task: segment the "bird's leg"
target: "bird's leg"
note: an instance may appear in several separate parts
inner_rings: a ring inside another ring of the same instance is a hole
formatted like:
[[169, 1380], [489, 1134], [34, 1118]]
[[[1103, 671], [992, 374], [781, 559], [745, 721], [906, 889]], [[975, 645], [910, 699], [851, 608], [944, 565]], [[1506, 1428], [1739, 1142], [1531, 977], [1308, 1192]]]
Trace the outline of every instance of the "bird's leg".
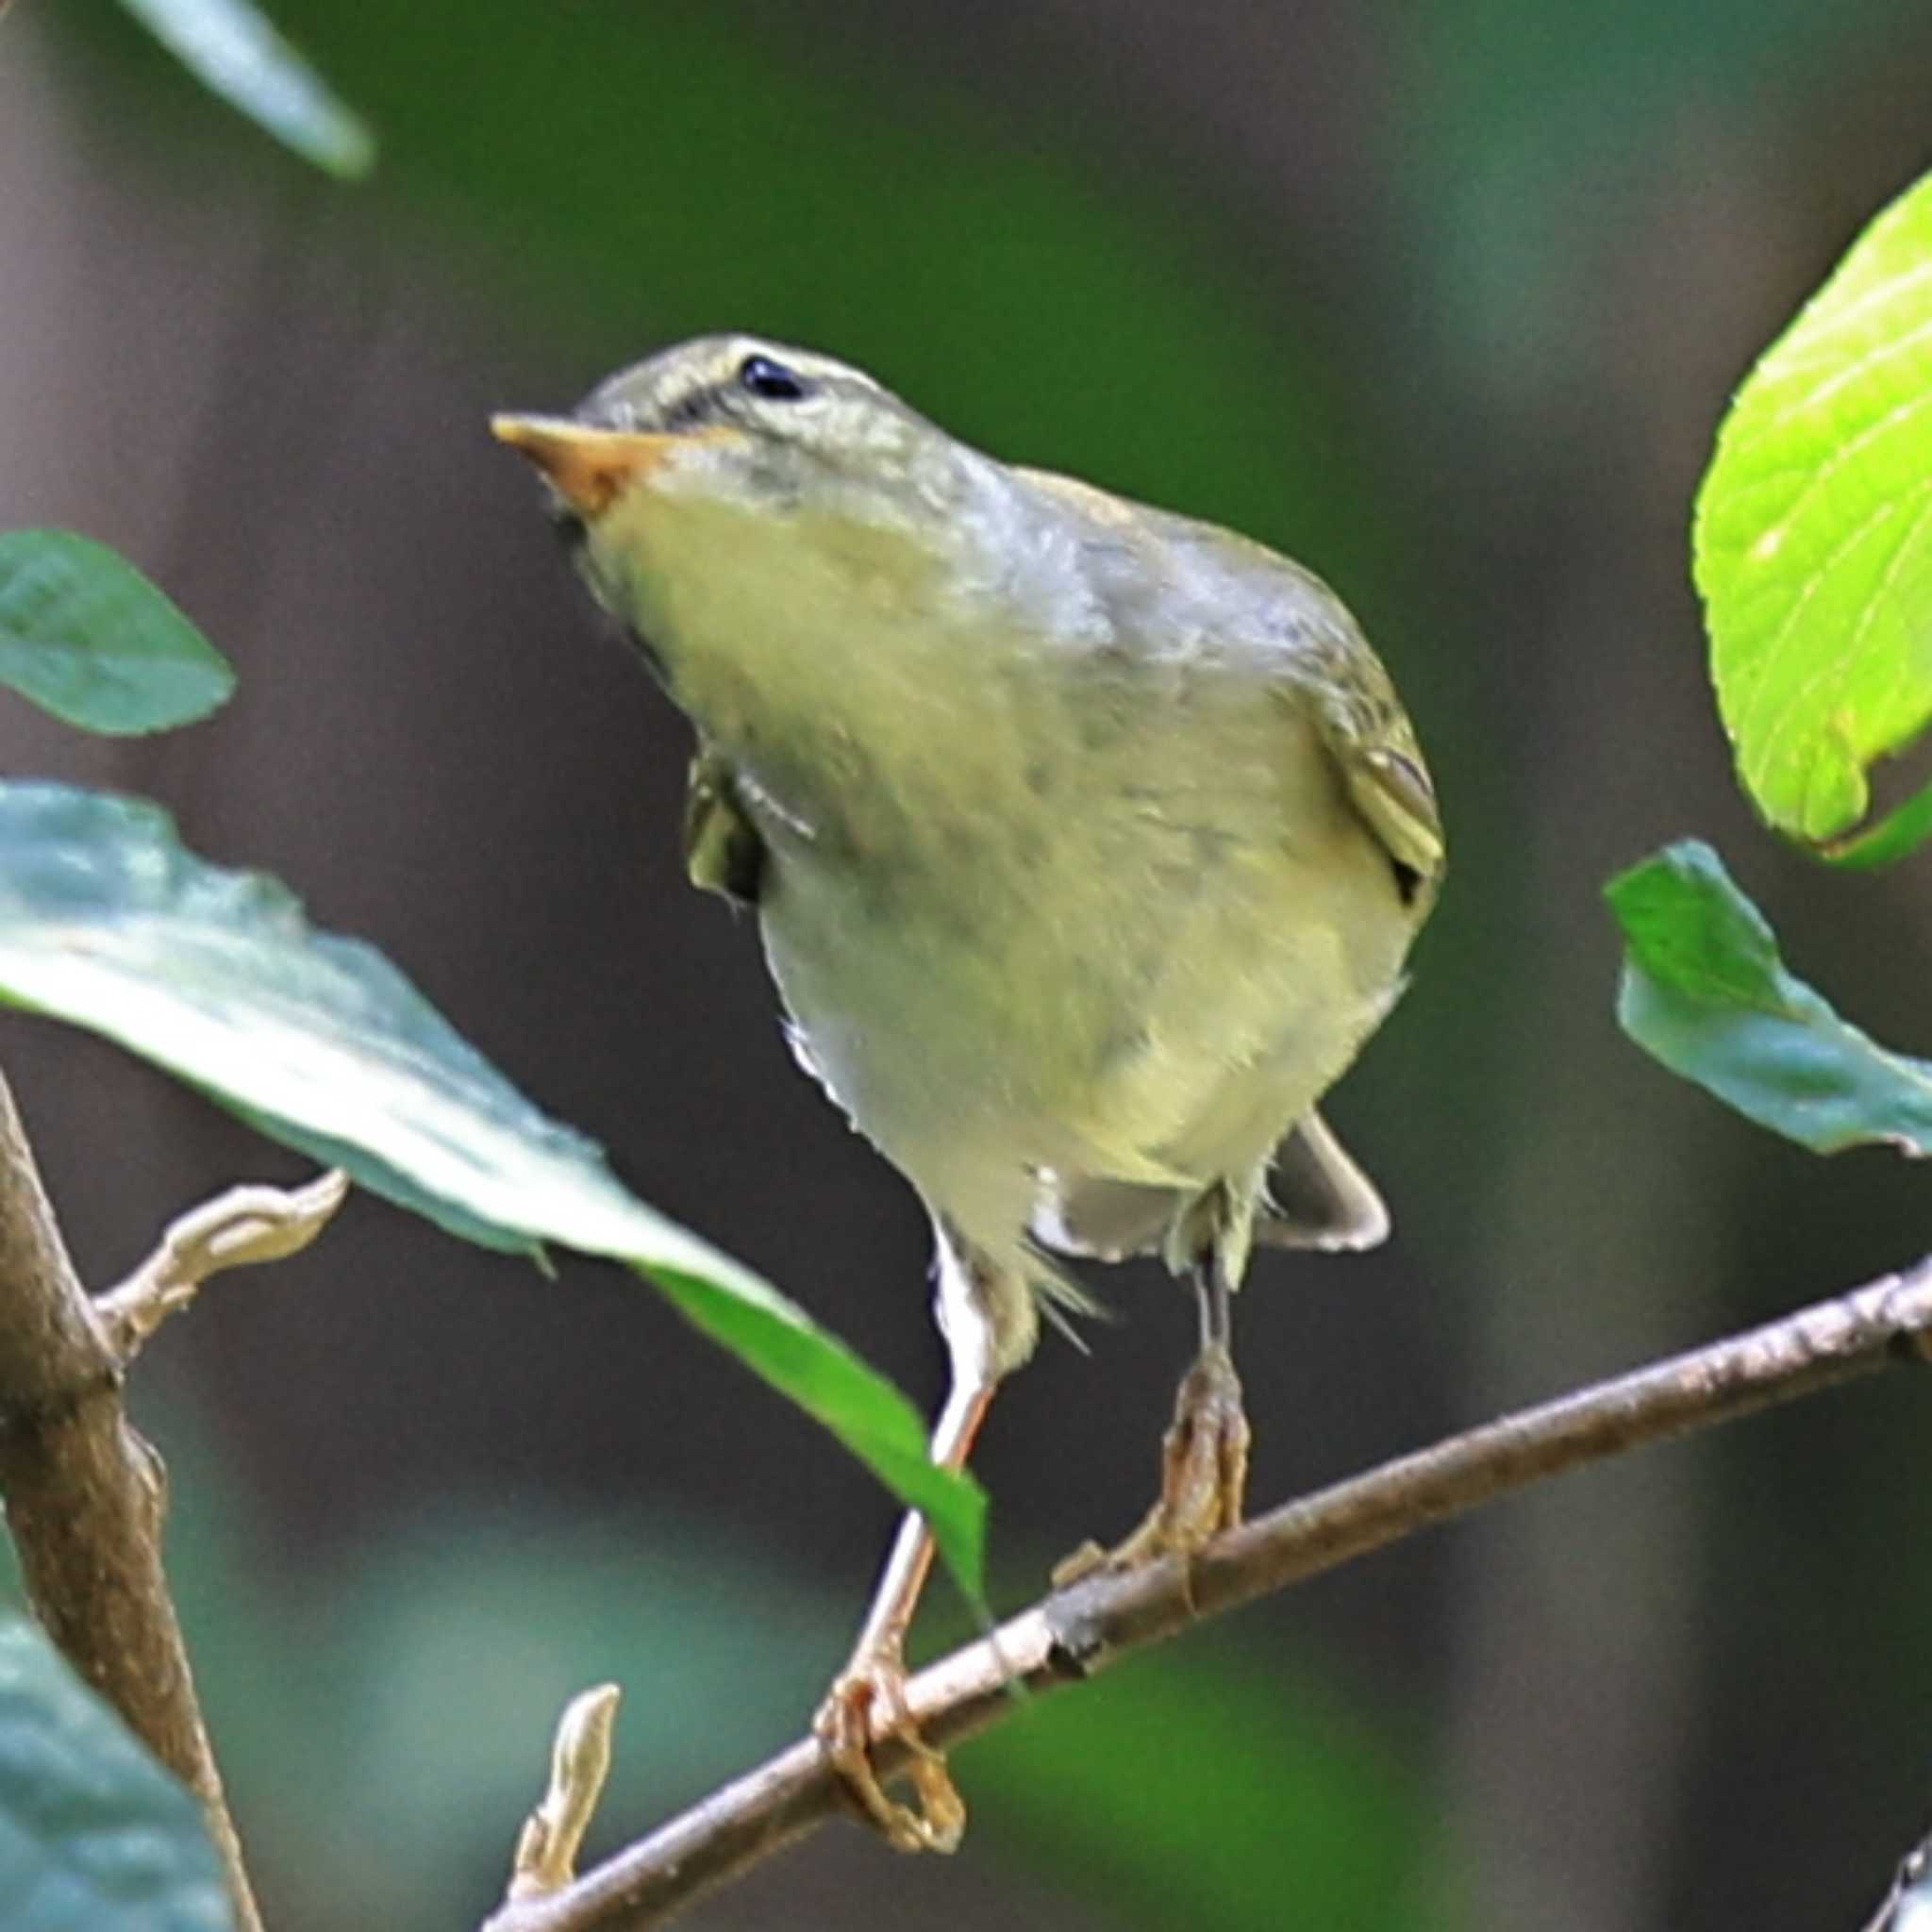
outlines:
[[1052, 1582], [1063, 1587], [1101, 1568], [1125, 1571], [1172, 1556], [1190, 1557], [1241, 1520], [1251, 1434], [1243, 1405], [1241, 1386], [1232, 1359], [1232, 1292], [1245, 1244], [1214, 1242], [1197, 1258], [1191, 1273], [1201, 1316], [1198, 1354], [1178, 1386], [1174, 1421], [1163, 1440], [1162, 1478], [1158, 1498], [1141, 1525], [1110, 1552], [1090, 1542], [1055, 1568]]
[[[904, 1518], [853, 1652], [817, 1711], [813, 1725], [836, 1769], [860, 1807], [896, 1849], [952, 1852], [963, 1837], [966, 1809], [941, 1755], [921, 1740], [907, 1707], [904, 1645], [935, 1551], [934, 1538], [924, 1517], [915, 1510]], [[990, 1373], [962, 1370], [957, 1356], [953, 1384], [931, 1438], [930, 1458], [941, 1468], [961, 1469], [991, 1401], [997, 1379]], [[912, 1750], [910, 1772], [919, 1802], [916, 1809], [889, 1798], [870, 1757], [874, 1740], [895, 1736]]]
[[1179, 1384], [1174, 1420], [1163, 1441], [1163, 1491], [1152, 1517], [1157, 1553], [1191, 1553], [1241, 1521], [1251, 1434], [1244, 1409], [1241, 1386], [1232, 1359], [1232, 1288], [1216, 1251], [1196, 1266], [1193, 1278], [1202, 1320], [1198, 1356]]

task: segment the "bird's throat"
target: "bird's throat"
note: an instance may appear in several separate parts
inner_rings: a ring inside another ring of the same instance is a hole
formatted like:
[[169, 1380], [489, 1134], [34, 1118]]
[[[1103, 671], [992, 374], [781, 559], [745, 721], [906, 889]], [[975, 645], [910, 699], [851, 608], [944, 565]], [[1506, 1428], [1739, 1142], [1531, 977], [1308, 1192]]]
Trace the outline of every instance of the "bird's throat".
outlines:
[[904, 757], [921, 761], [958, 739], [958, 652], [966, 647], [943, 591], [942, 559], [908, 531], [808, 509], [780, 510], [683, 493], [617, 508], [599, 528], [583, 561], [599, 596], [639, 638], [674, 699], [732, 761], [761, 776], [775, 795], [843, 791], [882, 778], [879, 768]]

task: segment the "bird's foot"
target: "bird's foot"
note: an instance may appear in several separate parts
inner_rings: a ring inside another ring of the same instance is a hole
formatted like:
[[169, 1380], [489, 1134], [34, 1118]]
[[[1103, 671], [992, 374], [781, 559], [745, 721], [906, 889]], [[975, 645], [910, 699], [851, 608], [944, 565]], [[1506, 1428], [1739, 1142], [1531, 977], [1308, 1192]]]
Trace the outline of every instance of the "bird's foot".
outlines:
[[1099, 1570], [1121, 1571], [1141, 1567], [1170, 1556], [1192, 1557], [1214, 1538], [1241, 1521], [1251, 1433], [1243, 1407], [1241, 1383], [1226, 1349], [1213, 1345], [1203, 1350], [1180, 1384], [1174, 1421], [1163, 1441], [1163, 1475], [1159, 1497], [1142, 1524], [1110, 1552], [1091, 1541], [1057, 1566], [1051, 1575], [1055, 1587], [1065, 1587]]
[[[909, 1853], [956, 1851], [963, 1838], [967, 1810], [941, 1753], [924, 1742], [911, 1718], [906, 1698], [907, 1674], [903, 1658], [895, 1647], [857, 1653], [834, 1682], [814, 1717], [813, 1726], [833, 1768], [860, 1810], [896, 1850]], [[909, 1774], [919, 1801], [915, 1808], [887, 1795], [873, 1760], [873, 1745], [887, 1739], [895, 1739], [910, 1752]]]

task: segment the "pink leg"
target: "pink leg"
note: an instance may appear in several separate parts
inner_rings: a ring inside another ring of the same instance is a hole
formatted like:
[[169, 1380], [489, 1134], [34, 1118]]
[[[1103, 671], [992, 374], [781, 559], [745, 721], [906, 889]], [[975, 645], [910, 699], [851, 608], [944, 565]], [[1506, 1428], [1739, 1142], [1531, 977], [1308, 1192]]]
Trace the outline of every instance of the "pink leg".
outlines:
[[[901, 1524], [852, 1654], [816, 1714], [813, 1726], [856, 1801], [894, 1847], [906, 1851], [954, 1851], [963, 1836], [966, 1809], [941, 1755], [921, 1740], [907, 1710], [904, 1643], [934, 1557], [934, 1540], [923, 1515], [911, 1511]], [[930, 1458], [942, 1468], [962, 1469], [993, 1395], [996, 1378], [983, 1374], [956, 1378], [931, 1437]], [[913, 1750], [911, 1774], [920, 1803], [915, 1809], [887, 1796], [871, 1759], [871, 1744], [886, 1737], [898, 1737]]]

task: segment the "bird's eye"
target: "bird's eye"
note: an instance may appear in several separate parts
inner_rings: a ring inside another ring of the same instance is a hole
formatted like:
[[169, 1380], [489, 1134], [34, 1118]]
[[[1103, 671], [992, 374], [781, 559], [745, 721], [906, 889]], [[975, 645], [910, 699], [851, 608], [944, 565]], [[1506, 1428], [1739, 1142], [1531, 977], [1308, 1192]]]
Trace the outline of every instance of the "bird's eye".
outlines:
[[809, 393], [810, 386], [805, 378], [792, 369], [770, 357], [754, 353], [743, 360], [738, 371], [738, 381], [745, 391], [763, 399], [778, 401], [799, 401]]

